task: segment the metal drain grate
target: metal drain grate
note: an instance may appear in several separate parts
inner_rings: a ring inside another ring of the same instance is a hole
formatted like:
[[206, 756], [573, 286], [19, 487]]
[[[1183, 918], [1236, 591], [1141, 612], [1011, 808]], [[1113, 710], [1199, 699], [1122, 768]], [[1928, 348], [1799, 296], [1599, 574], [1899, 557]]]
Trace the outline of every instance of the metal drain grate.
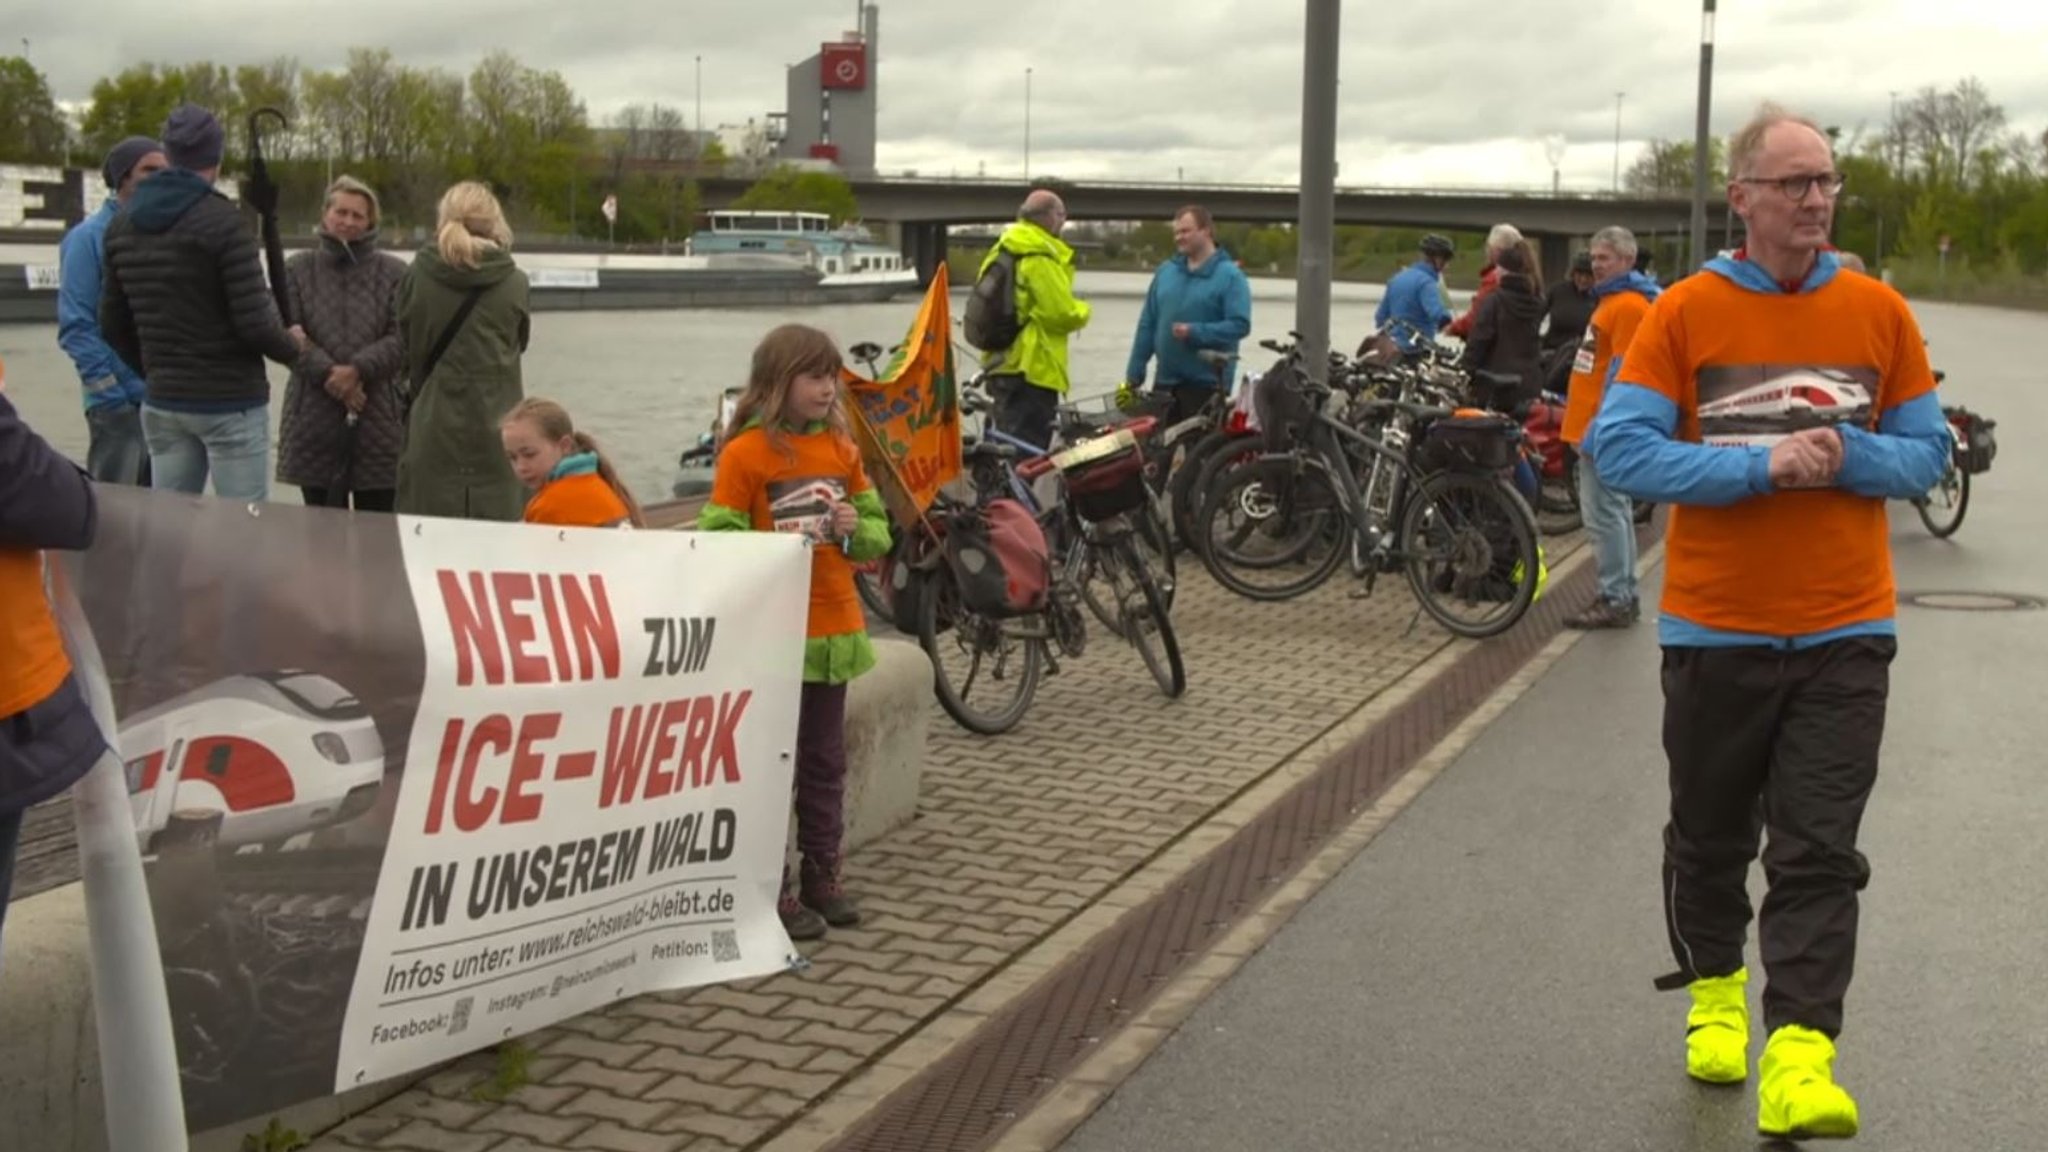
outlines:
[[[1179, 883], [1138, 907], [952, 1053], [897, 1091], [875, 1112], [831, 1145], [833, 1152], [967, 1152], [984, 1147], [1171, 979], [1190, 959], [1201, 954], [1307, 860], [1320, 844], [1415, 763], [1556, 634], [1568, 609], [1592, 595], [1596, 577], [1590, 564], [1548, 593], [1518, 628], [1471, 651], [1351, 744], [1340, 750], [1278, 802], [1210, 854]], [[1655, 542], [1656, 533], [1644, 530], [1643, 547]]]
[[1900, 594], [1899, 601], [1917, 607], [1935, 610], [1981, 612], [2039, 610], [2045, 605], [2043, 599], [2022, 594], [1974, 591], [1938, 591]]

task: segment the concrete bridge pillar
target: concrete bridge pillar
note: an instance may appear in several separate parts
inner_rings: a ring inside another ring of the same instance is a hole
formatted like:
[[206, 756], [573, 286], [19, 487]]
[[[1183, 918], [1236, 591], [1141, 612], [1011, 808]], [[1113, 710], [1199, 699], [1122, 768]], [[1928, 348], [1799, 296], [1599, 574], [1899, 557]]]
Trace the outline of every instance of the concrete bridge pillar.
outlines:
[[1540, 274], [1546, 286], [1560, 282], [1567, 277], [1571, 258], [1574, 251], [1585, 242], [1584, 238], [1560, 234], [1527, 234], [1536, 244]]
[[906, 259], [917, 271], [921, 285], [928, 286], [940, 265], [946, 261], [948, 246], [948, 227], [942, 223], [903, 223], [901, 227], [901, 249]]

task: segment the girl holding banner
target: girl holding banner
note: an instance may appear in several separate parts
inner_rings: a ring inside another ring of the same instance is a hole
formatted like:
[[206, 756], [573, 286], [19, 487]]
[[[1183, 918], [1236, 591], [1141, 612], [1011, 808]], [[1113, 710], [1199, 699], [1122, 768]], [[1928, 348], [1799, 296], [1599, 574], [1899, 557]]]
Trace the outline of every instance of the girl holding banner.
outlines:
[[805, 662], [799, 711], [795, 796], [801, 871], [799, 886], [786, 868], [777, 910], [792, 940], [817, 940], [831, 927], [853, 927], [861, 916], [841, 884], [846, 762], [844, 719], [848, 683], [875, 665], [851, 564], [881, 557], [891, 545], [887, 514], [861, 463], [843, 408], [841, 355], [831, 337], [815, 328], [791, 324], [773, 329], [755, 349], [749, 381], [718, 451], [711, 497], [699, 514], [699, 529], [801, 533], [812, 545], [813, 566]]

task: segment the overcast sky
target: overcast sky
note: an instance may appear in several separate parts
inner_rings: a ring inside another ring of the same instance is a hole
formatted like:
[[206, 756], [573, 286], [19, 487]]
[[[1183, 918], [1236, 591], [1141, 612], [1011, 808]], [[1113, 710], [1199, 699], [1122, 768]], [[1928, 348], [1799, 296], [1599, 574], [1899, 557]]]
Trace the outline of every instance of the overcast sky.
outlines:
[[[1292, 182], [1297, 176], [1303, 7], [1297, 0], [884, 0], [879, 39], [880, 167], [892, 171], [1021, 173], [1025, 138], [1025, 68], [1032, 68], [1032, 171], [1060, 176]], [[489, 49], [503, 47], [531, 66], [561, 71], [599, 120], [627, 103], [664, 101], [693, 114], [695, 57], [703, 56], [703, 118], [715, 126], [782, 109], [786, 69], [855, 24], [855, 0], [615, 0], [579, 5], [553, 0], [367, 0], [306, 10], [266, 0], [0, 0], [0, 27], [29, 40], [29, 54], [63, 101], [84, 101], [94, 80], [138, 61], [256, 63], [286, 54], [310, 68], [338, 67], [348, 46], [388, 47], [404, 62], [465, 72]], [[1339, 157], [1343, 184], [1547, 186], [1546, 135], [1565, 137], [1564, 183], [1603, 188], [1612, 179], [1617, 92], [1621, 92], [1622, 166], [1648, 138], [1692, 137], [1700, 18], [1691, 0], [1461, 0], [1443, 4], [1350, 2], [1344, 9]], [[2009, 0], [1720, 0], [1713, 128], [1723, 133], [1769, 96], [1853, 131], [1882, 124], [1891, 96], [1977, 74], [2018, 128], [2048, 128], [2048, 7]]]

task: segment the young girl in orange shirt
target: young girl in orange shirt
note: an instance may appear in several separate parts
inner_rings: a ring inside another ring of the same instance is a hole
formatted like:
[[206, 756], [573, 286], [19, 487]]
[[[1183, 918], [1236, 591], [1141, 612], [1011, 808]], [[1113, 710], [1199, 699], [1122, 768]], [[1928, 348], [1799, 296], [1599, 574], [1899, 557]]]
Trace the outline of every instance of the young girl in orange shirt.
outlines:
[[858, 909], [842, 888], [843, 803], [846, 769], [844, 717], [848, 683], [876, 663], [855, 585], [852, 563], [877, 558], [891, 547], [887, 513], [863, 469], [842, 405], [840, 353], [830, 337], [815, 328], [788, 324], [771, 331], [754, 351], [750, 376], [716, 457], [712, 494], [699, 516], [699, 529], [793, 532], [812, 542], [812, 578], [798, 730], [794, 793], [801, 864], [799, 885], [786, 868], [778, 910], [792, 940], [810, 940], [860, 921]]
[[503, 447], [518, 479], [533, 492], [522, 517], [529, 523], [600, 527], [645, 527], [641, 509], [595, 441], [587, 434], [576, 430], [567, 412], [560, 405], [545, 399], [527, 398], [506, 415], [500, 425]]

